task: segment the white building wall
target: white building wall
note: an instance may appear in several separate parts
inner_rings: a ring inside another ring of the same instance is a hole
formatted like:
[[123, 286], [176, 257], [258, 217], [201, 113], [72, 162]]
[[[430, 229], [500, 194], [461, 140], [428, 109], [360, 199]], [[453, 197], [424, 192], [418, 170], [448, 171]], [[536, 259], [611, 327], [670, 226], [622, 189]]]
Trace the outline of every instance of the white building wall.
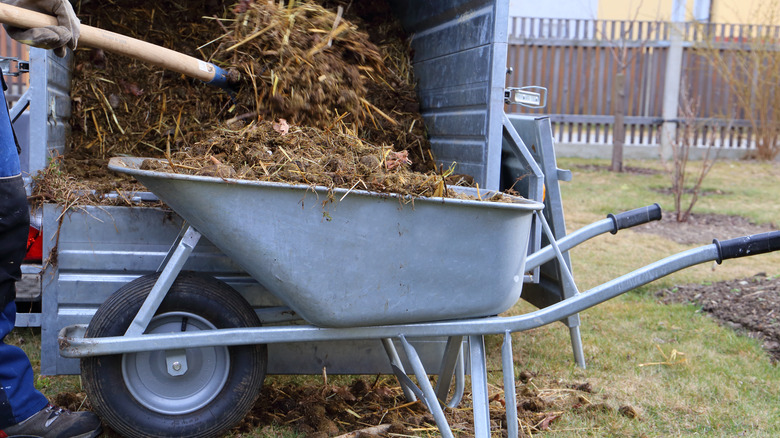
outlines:
[[[599, 0], [509, 0], [509, 34], [515, 37], [523, 38], [546, 37], [555, 37], [576, 32], [582, 38], [588, 38], [593, 31], [581, 27], [577, 28], [575, 24], [570, 22], [565, 24], [557, 19], [576, 19], [591, 20], [597, 18]], [[541, 23], [531, 20], [521, 20], [521, 18], [542, 18], [546, 19]]]
[[597, 19], [598, 7], [598, 0], [509, 0], [510, 17], [533, 17], [556, 18]]

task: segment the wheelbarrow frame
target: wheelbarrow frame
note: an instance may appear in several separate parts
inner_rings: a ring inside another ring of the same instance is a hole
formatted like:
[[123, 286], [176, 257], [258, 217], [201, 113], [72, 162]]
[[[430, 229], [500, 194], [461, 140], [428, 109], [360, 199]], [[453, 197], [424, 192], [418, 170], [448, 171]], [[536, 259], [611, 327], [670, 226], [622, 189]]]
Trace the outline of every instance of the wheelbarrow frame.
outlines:
[[[86, 325], [66, 326], [59, 334], [61, 355], [74, 358], [164, 350], [177, 352], [189, 348], [320, 341], [341, 341], [375, 339], [382, 341], [394, 371], [407, 397], [421, 399], [431, 412], [443, 436], [453, 436], [444, 414], [441, 401], [452, 408], [459, 403], [464, 390], [463, 339], [468, 341], [475, 434], [479, 437], [490, 437], [489, 405], [487, 390], [487, 371], [484, 335], [504, 335], [502, 347], [502, 370], [507, 403], [506, 410], [508, 432], [511, 437], [517, 436], [517, 412], [511, 341], [511, 334], [543, 326], [560, 320], [679, 270], [701, 263], [769, 252], [780, 248], [780, 231], [714, 243], [676, 254], [547, 307], [519, 316], [497, 316], [405, 324], [335, 328], [304, 325], [220, 329], [190, 333], [143, 334], [149, 322], [201, 237], [198, 231], [189, 225], [167, 256], [158, 279], [124, 336], [85, 338]], [[542, 213], [537, 210], [536, 216], [551, 244], [527, 258], [526, 271], [554, 259], [563, 262], [563, 252], [587, 240], [608, 231], [615, 234], [618, 230], [661, 218], [658, 204], [609, 217], [556, 240]], [[428, 379], [428, 373], [409, 339], [442, 335], [448, 339], [439, 369], [439, 379], [435, 389]], [[414, 385], [401, 364], [392, 342], [393, 338], [400, 342], [419, 384]], [[289, 314], [289, 309], [268, 309], [271, 319], [280, 320], [279, 315]], [[448, 401], [453, 375], [456, 379], [453, 394]]]

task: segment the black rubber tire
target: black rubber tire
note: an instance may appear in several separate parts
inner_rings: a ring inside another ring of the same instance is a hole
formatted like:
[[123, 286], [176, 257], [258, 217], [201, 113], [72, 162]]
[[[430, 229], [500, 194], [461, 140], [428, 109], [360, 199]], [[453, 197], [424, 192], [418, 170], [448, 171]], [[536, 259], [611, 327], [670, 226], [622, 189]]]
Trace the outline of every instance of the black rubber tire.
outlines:
[[[229, 346], [229, 368], [227, 378], [218, 395], [205, 406], [192, 412], [179, 415], [164, 414], [147, 408], [133, 396], [125, 383], [122, 367], [123, 355], [89, 357], [81, 360], [81, 374], [84, 387], [95, 412], [113, 429], [125, 437], [207, 437], [218, 436], [241, 421], [252, 407], [262, 386], [267, 367], [267, 349], [265, 345]], [[199, 316], [218, 328], [226, 328], [260, 326], [260, 320], [247, 301], [230, 286], [209, 276], [190, 272], [181, 272], [155, 315], [161, 315], [171, 312], [187, 312]], [[123, 335], [159, 275], [155, 274], [139, 278], [122, 287], [101, 305], [88, 326], [85, 337], [102, 337]]]

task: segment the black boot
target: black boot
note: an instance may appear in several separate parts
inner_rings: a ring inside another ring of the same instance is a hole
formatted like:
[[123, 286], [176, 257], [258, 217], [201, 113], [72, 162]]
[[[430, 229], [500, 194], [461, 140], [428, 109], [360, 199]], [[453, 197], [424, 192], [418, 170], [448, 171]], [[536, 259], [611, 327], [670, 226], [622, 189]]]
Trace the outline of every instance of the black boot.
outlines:
[[32, 438], [95, 438], [102, 432], [101, 423], [97, 416], [91, 412], [72, 412], [52, 405], [48, 406], [31, 417], [15, 425], [0, 430], [0, 436]]

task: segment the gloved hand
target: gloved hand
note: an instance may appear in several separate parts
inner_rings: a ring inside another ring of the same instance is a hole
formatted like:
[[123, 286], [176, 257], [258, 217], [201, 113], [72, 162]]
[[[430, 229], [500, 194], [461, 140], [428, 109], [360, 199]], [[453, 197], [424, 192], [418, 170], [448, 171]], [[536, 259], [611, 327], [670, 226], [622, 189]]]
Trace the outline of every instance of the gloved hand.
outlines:
[[80, 32], [80, 22], [68, 0], [2, 0], [2, 2], [30, 10], [56, 16], [59, 25], [40, 28], [25, 29], [4, 25], [5, 29], [12, 38], [24, 44], [46, 49], [55, 49], [55, 53], [59, 56], [64, 56], [65, 52], [64, 47], [66, 45], [72, 49], [76, 48]]

